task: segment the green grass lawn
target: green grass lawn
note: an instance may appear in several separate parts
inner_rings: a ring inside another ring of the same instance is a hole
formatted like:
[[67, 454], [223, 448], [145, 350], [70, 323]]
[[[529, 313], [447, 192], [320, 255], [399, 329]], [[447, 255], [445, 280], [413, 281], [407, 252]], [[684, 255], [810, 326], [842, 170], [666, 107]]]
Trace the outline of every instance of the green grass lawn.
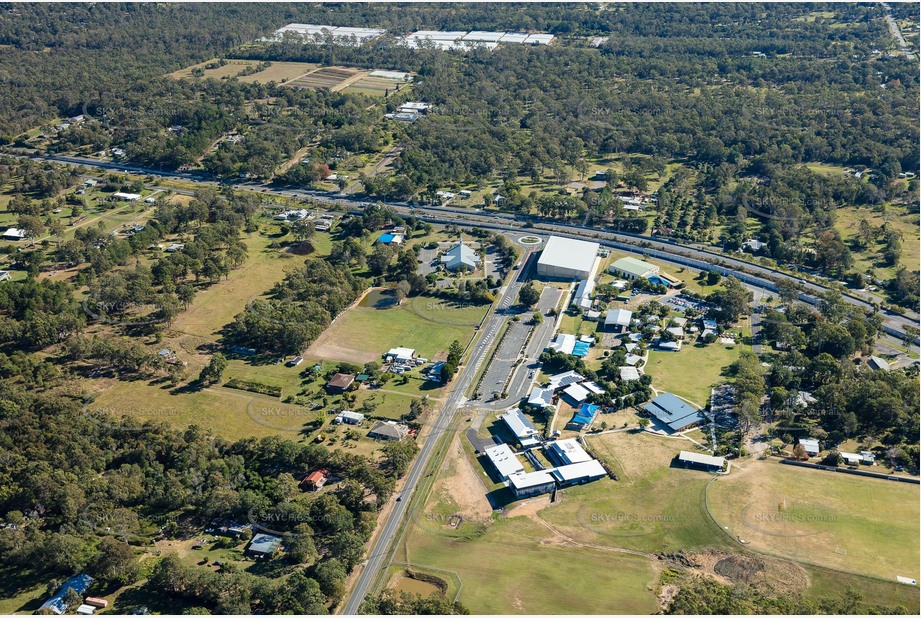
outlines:
[[550, 542], [551, 531], [525, 517], [516, 517], [495, 522], [482, 536], [474, 540], [450, 538], [422, 531], [411, 533], [407, 545], [409, 562], [456, 572], [463, 584], [458, 600], [474, 613], [491, 614], [557, 614], [654, 613], [656, 605], [653, 589], [657, 576], [654, 565], [647, 559], [582, 547], [567, 547]]
[[561, 318], [559, 332], [562, 333], [573, 334], [577, 336], [586, 335], [595, 336], [599, 325], [598, 321], [585, 320], [580, 313], [575, 315], [567, 311]]
[[727, 542], [707, 518], [703, 500], [705, 487], [711, 476], [704, 472], [670, 467], [674, 457], [682, 449], [693, 449], [692, 443], [685, 440], [663, 438], [644, 433], [623, 432], [589, 437], [587, 443], [593, 454], [606, 462], [617, 473], [618, 481], [606, 479], [565, 490], [565, 496], [561, 503], [540, 511], [539, 516], [578, 541], [651, 553], [691, 550], [704, 547], [727, 547]]
[[684, 344], [679, 352], [650, 351], [648, 362], [644, 369], [646, 373], [653, 376], [652, 386], [659, 391], [667, 391], [691, 400], [701, 406], [706, 405], [711, 387], [724, 381], [722, 370], [738, 359], [743, 350], [751, 350], [749, 345], [728, 346], [715, 342], [708, 345]]
[[919, 486], [785, 466], [774, 460], [744, 462], [744, 470], [719, 479], [709, 490], [709, 501], [713, 515], [735, 535], [742, 537], [755, 549], [828, 567], [851, 571], [893, 580], [899, 575], [917, 578], [919, 559]]
[[378, 357], [392, 347], [402, 346], [415, 349], [420, 356], [431, 359], [444, 354], [453, 341], [458, 340], [465, 346], [475, 332], [474, 325], [479, 323], [488, 310], [488, 305], [474, 305], [454, 304], [435, 297], [421, 296], [404, 300], [402, 305], [380, 309], [373, 306], [354, 306], [338, 317], [322, 338], [325, 342], [339, 347], [372, 354]]

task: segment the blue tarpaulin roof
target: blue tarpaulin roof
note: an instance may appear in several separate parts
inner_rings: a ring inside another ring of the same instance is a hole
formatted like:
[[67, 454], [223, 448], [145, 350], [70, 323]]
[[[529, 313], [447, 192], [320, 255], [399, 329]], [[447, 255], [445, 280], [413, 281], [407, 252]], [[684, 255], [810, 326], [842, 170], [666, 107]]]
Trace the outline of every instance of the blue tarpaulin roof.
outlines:
[[580, 408], [573, 417], [572, 420], [573, 424], [587, 425], [591, 423], [600, 406], [595, 404], [583, 403]]
[[68, 608], [65, 598], [68, 590], [72, 589], [78, 594], [82, 595], [89, 587], [94, 580], [86, 574], [80, 574], [69, 579], [61, 586], [57, 593], [46, 601], [39, 609], [49, 609], [54, 613], [59, 615], [65, 612]]

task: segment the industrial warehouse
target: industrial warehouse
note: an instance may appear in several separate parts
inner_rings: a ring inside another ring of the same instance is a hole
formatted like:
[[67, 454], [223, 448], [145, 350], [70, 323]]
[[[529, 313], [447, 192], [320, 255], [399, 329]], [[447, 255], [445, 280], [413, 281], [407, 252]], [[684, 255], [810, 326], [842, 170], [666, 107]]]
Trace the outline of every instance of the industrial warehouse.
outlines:
[[559, 280], [593, 280], [599, 263], [598, 253], [600, 245], [597, 243], [554, 236], [550, 236], [537, 262], [537, 274], [542, 277]]

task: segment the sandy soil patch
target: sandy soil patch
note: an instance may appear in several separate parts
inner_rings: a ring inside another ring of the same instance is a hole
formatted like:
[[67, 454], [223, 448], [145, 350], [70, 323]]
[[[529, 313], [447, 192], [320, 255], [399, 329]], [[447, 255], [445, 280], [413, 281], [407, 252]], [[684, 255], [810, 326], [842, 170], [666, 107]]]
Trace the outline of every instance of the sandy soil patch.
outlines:
[[463, 435], [459, 433], [454, 436], [448, 456], [443, 465], [441, 477], [436, 488], [439, 495], [439, 501], [453, 501], [457, 506], [461, 515], [481, 521], [489, 517], [492, 513], [492, 508], [485, 495], [486, 489], [463, 449], [461, 442]]

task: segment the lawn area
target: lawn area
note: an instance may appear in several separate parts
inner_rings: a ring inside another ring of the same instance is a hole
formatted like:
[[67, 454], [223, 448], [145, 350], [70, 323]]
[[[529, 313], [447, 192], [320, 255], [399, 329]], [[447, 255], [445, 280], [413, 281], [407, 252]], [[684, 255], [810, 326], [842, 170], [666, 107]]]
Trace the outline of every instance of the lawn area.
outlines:
[[116, 418], [127, 416], [155, 422], [165, 422], [178, 427], [186, 427], [193, 424], [212, 431], [217, 435], [230, 439], [285, 434], [295, 439], [303, 424], [312, 420], [316, 414], [306, 412], [303, 407], [285, 404], [276, 399], [244, 391], [218, 387], [197, 391], [178, 393], [167, 388], [141, 381], [114, 381], [89, 407], [89, 411], [103, 411]]
[[496, 522], [481, 536], [473, 540], [459, 540], [414, 529], [407, 542], [408, 562], [456, 572], [463, 586], [458, 600], [476, 614], [604, 614], [613, 613], [650, 614], [656, 610], [654, 588], [657, 575], [654, 564], [647, 559], [588, 548], [575, 548], [555, 543], [551, 531], [526, 517], [514, 517]]
[[708, 499], [714, 517], [755, 549], [828, 567], [863, 573], [892, 580], [899, 574], [917, 579], [919, 559], [919, 486], [785, 466], [774, 460], [744, 462], [742, 469], [720, 479], [710, 487]]
[[[848, 173], [848, 168], [838, 165], [815, 162], [805, 164], [806, 168], [815, 173], [829, 175], [844, 175]], [[808, 18], [806, 21], [810, 21]]]
[[704, 472], [670, 466], [680, 449], [694, 450], [694, 445], [688, 440], [667, 438], [629, 431], [587, 437], [587, 443], [593, 454], [607, 463], [617, 473], [618, 481], [606, 479], [564, 490], [564, 498], [560, 503], [540, 511], [537, 515], [568, 536], [581, 542], [653, 553], [729, 546], [724, 537], [711, 523], [706, 514], [704, 502], [704, 489], [711, 476]]
[[[248, 257], [244, 265], [230, 272], [226, 279], [199, 291], [190, 307], [179, 315], [171, 327], [171, 331], [203, 338], [217, 340], [219, 330], [232, 321], [236, 315], [244, 310], [248, 302], [261, 295], [284, 278], [286, 270], [293, 270], [303, 264], [303, 258], [268, 248], [271, 239], [259, 233], [254, 233], [242, 238], [248, 249]], [[318, 232], [317, 237], [329, 236]]]
[[366, 298], [339, 316], [308, 350], [307, 354], [312, 358], [343, 360], [359, 363], [377, 360], [390, 348], [399, 346], [414, 348], [420, 356], [430, 359], [443, 358], [450, 344], [457, 339], [464, 346], [473, 337], [475, 325], [479, 323], [488, 310], [488, 305], [472, 305], [452, 303], [432, 296], [421, 296], [407, 299], [399, 306], [389, 305], [383, 308], [376, 307], [382, 299], [379, 292], [372, 290]]
[[573, 334], [577, 336], [585, 335], [594, 336], [598, 330], [599, 322], [584, 319], [581, 313], [577, 314], [568, 311], [561, 316], [560, 326], [558, 332], [562, 333]]
[[652, 387], [660, 391], [667, 391], [688, 399], [702, 406], [706, 405], [711, 387], [724, 381], [721, 374], [723, 369], [738, 359], [743, 350], [751, 350], [749, 345], [727, 346], [716, 342], [708, 345], [684, 344], [679, 352], [670, 352], [651, 350], [644, 371], [653, 377]]

